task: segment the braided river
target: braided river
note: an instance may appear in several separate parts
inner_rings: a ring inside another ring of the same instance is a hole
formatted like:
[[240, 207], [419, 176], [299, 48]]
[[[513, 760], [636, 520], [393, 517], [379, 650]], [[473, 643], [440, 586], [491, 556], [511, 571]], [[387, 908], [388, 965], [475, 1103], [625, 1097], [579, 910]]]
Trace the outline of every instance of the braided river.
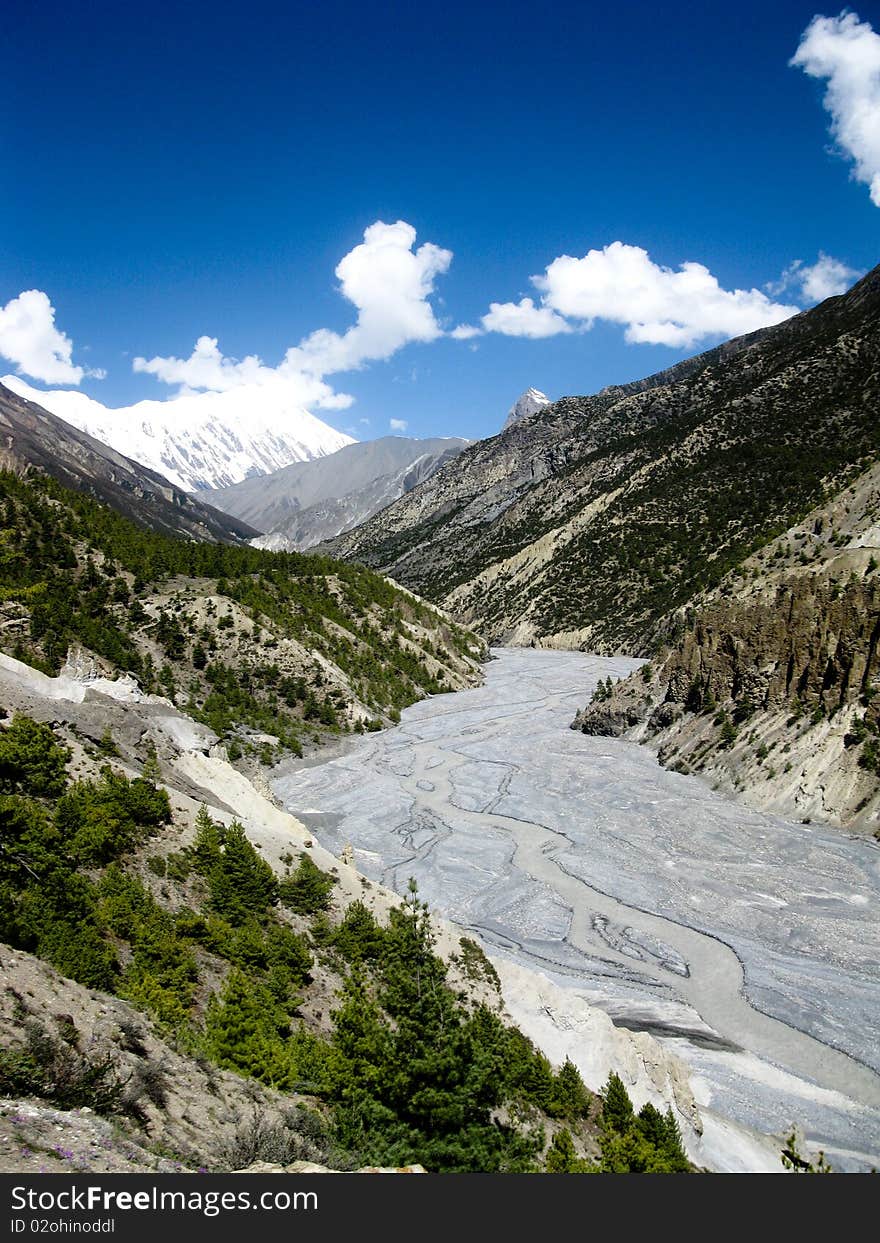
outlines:
[[273, 783], [276, 795], [337, 856], [350, 844], [359, 871], [401, 893], [412, 876], [430, 907], [468, 931], [493, 955], [508, 956], [576, 992], [628, 1029], [648, 1031], [686, 1062], [700, 1105], [741, 1128], [778, 1136], [796, 1123], [840, 1170], [880, 1165], [880, 846], [872, 840], [829, 827], [792, 823], [747, 808], [711, 791], [701, 780], [664, 770], [649, 749], [625, 741], [587, 736], [567, 728], [600, 679], [622, 677], [639, 661], [530, 649], [495, 649], [482, 687], [427, 699], [406, 710], [398, 727], [359, 738], [346, 753], [326, 761], [287, 768]]

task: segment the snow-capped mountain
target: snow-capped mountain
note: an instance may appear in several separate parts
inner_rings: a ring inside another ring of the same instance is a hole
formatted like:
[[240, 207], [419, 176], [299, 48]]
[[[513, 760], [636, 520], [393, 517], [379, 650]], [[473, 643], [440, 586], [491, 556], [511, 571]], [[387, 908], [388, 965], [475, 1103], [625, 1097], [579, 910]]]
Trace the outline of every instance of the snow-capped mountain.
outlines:
[[504, 430], [523, 418], [551, 404], [551, 400], [542, 392], [531, 386], [521, 395], [509, 411], [504, 426]]
[[69, 489], [86, 493], [147, 529], [182, 538], [244, 544], [257, 534], [255, 529], [205, 503], [206, 493], [191, 496], [149, 468], [130, 459], [57, 416], [0, 384], [0, 440], [4, 470], [27, 471], [30, 467], [52, 477]]
[[4, 376], [3, 385], [126, 456], [158, 472], [175, 485], [189, 491], [232, 484], [252, 476], [270, 473], [290, 463], [323, 457], [354, 441], [351, 437], [337, 431], [280, 394], [273, 403], [264, 392], [257, 408], [247, 389], [188, 395], [165, 401], [145, 400], [128, 407], [110, 409], [79, 391], [35, 389], [17, 376]]

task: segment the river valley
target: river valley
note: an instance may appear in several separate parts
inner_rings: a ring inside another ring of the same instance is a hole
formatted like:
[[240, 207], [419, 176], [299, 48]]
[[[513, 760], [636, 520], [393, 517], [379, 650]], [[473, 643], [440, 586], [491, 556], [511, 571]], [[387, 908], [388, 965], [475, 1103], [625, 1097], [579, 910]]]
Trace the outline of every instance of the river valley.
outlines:
[[796, 1123], [838, 1168], [867, 1168], [880, 1162], [880, 936], [880, 847], [835, 828], [791, 823], [732, 803], [698, 780], [662, 769], [649, 749], [619, 740], [589, 737], [567, 727], [600, 678], [624, 676], [639, 662], [568, 652], [498, 648], [480, 688], [425, 700], [404, 712], [400, 726], [359, 740], [347, 754], [316, 764], [275, 770], [274, 792], [337, 856], [350, 843], [359, 871], [403, 893], [411, 876], [432, 908], [478, 937], [489, 951], [527, 965], [607, 1011], [618, 1024], [655, 1034], [688, 1064], [698, 1101], [705, 1112], [766, 1134], [783, 1134]]

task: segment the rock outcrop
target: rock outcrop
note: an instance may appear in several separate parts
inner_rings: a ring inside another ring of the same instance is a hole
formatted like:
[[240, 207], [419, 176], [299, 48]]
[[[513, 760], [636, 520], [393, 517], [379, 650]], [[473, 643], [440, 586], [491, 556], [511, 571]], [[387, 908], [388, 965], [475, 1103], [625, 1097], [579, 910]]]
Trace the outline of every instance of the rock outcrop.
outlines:
[[875, 519], [880, 505], [880, 468], [873, 467], [837, 496], [770, 543], [679, 619], [679, 635], [646, 667], [612, 689], [604, 688], [577, 716], [572, 726], [592, 734], [635, 737], [652, 742], [662, 762], [685, 772], [700, 772], [755, 805], [789, 814], [876, 826], [880, 803], [880, 540]]

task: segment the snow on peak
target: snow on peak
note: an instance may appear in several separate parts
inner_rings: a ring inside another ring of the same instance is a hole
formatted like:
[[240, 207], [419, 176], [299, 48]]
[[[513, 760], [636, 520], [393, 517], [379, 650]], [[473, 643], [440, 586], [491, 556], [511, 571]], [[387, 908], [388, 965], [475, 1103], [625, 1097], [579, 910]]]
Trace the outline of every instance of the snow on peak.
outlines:
[[354, 441], [351, 437], [337, 431], [285, 397], [284, 389], [243, 387], [223, 392], [190, 394], [163, 401], [147, 399], [129, 407], [110, 409], [81, 392], [66, 390], [39, 390], [11, 374], [0, 381], [18, 395], [37, 404], [120, 453], [156, 471], [185, 491], [225, 486], [255, 475], [267, 474], [297, 461], [306, 461], [327, 455]]
[[509, 411], [504, 426], [505, 430], [521, 419], [551, 404], [551, 400], [543, 392], [531, 386], [521, 395]]

